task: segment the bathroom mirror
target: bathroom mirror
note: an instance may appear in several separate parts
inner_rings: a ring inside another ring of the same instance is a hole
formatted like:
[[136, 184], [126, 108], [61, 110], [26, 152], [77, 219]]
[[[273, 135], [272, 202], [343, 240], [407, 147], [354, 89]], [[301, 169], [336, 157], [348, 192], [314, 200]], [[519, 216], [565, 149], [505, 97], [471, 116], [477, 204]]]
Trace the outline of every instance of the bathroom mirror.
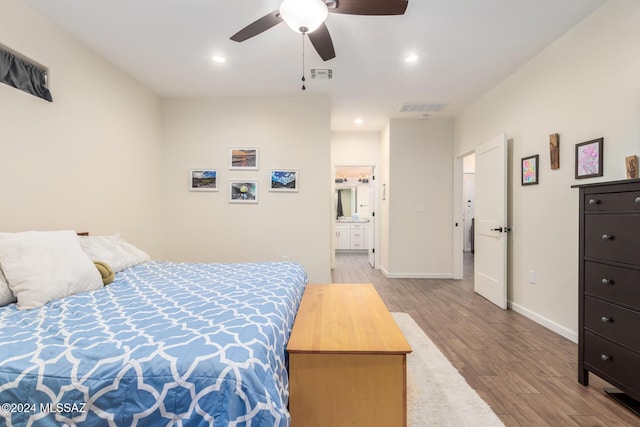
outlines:
[[336, 189], [336, 218], [345, 217], [350, 217], [354, 214], [358, 214], [357, 205], [357, 187], [354, 186], [350, 187], [344, 187]]

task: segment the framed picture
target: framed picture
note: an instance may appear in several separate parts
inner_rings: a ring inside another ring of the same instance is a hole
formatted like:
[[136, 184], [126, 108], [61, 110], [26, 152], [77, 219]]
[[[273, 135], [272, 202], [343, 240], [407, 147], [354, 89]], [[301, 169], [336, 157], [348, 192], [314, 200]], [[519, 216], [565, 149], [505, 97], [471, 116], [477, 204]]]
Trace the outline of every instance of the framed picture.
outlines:
[[297, 192], [299, 187], [299, 171], [291, 169], [270, 169], [270, 191], [279, 192]]
[[575, 163], [575, 178], [580, 179], [594, 177], [603, 176], [603, 138], [600, 138], [585, 142], [576, 144]]
[[258, 181], [230, 181], [229, 184], [230, 188], [229, 193], [229, 202], [234, 203], [258, 203]]
[[630, 155], [632, 156], [627, 156], [625, 159], [626, 175], [627, 179], [637, 179], [638, 177], [638, 157], [635, 155]]
[[192, 191], [218, 191], [217, 182], [217, 170], [213, 169], [191, 169], [189, 173], [189, 181], [190, 185], [189, 190]]
[[555, 133], [550, 135], [550, 144], [549, 142], [550, 150], [550, 166], [552, 170], [559, 169], [560, 165], [559, 134]]
[[230, 169], [235, 170], [258, 170], [259, 158], [259, 152], [258, 148], [230, 148]]
[[539, 183], [539, 155], [533, 155], [521, 159], [521, 185], [534, 185]]

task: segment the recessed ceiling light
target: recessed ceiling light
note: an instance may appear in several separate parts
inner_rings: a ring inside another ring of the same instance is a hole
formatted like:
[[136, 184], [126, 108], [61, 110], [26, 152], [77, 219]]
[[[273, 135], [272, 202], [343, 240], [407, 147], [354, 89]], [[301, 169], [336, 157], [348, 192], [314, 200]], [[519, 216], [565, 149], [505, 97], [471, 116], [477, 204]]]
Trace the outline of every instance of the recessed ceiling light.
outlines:
[[216, 63], [224, 63], [226, 62], [226, 58], [217, 55], [212, 57], [212, 61]]
[[359, 117], [357, 118], [356, 118], [354, 122], [355, 122], [355, 124], [359, 125], [363, 124], [363, 119]]
[[410, 54], [406, 56], [405, 55], [404, 61], [407, 63], [413, 63], [417, 62], [418, 58], [419, 57], [415, 54]]

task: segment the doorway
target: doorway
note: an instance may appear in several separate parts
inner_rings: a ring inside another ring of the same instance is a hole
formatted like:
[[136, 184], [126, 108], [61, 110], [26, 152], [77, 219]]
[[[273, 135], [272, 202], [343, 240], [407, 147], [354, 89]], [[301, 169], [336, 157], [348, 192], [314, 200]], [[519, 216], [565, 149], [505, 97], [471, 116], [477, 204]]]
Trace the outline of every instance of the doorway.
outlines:
[[472, 259], [475, 251], [475, 241], [474, 237], [475, 225], [475, 205], [476, 201], [475, 192], [475, 151], [471, 151], [455, 158], [454, 165], [454, 201], [453, 274], [453, 279], [463, 279], [465, 272], [469, 274], [469, 259]]
[[[463, 279], [463, 257], [465, 246], [465, 224], [471, 220], [473, 232], [474, 270], [474, 288], [475, 292], [502, 308], [507, 309], [507, 232], [511, 230], [507, 223], [507, 184], [508, 180], [507, 167], [507, 159], [508, 147], [506, 134], [501, 134], [482, 143], [471, 152], [463, 154], [455, 159], [454, 168], [454, 252], [453, 256], [454, 266], [454, 279]], [[467, 156], [473, 153], [475, 157], [475, 174], [473, 186], [473, 218], [466, 217], [469, 191], [464, 189], [464, 161]]]
[[475, 217], [475, 152], [462, 157], [463, 167], [463, 216], [462, 220], [463, 228], [463, 252], [470, 253], [474, 253], [475, 245], [474, 239]]
[[375, 253], [377, 229], [375, 214], [377, 206], [377, 190], [375, 182], [375, 166], [367, 165], [341, 165], [334, 168], [332, 223], [332, 247], [331, 266], [335, 268], [335, 258], [336, 252], [343, 253], [356, 253], [365, 254], [371, 267], [375, 268], [377, 262]]

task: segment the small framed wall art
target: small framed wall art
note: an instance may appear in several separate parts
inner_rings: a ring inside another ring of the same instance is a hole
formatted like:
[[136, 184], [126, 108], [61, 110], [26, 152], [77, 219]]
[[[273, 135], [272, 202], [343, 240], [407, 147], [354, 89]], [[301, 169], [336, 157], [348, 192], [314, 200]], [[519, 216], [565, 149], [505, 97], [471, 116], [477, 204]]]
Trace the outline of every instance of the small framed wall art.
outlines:
[[603, 138], [596, 139], [576, 144], [575, 161], [575, 178], [578, 179], [603, 176]]
[[638, 156], [634, 155], [630, 155], [632, 156], [627, 156], [625, 159], [626, 175], [627, 179], [636, 179], [639, 177], [638, 170]]
[[297, 192], [299, 187], [299, 171], [292, 169], [272, 169], [270, 172], [270, 191], [277, 192]]
[[240, 148], [230, 148], [230, 170], [258, 170], [259, 158], [259, 152], [258, 148], [246, 147]]
[[534, 185], [539, 183], [539, 155], [532, 155], [521, 159], [521, 185]]
[[549, 146], [550, 148], [550, 167], [553, 171], [560, 168], [560, 151], [559, 146], [560, 142], [558, 133], [554, 133], [549, 136], [550, 140]]
[[191, 169], [189, 172], [189, 180], [190, 184], [189, 191], [218, 191], [217, 182], [217, 170], [213, 169]]
[[238, 181], [233, 180], [229, 182], [229, 203], [258, 203], [258, 181], [246, 181], [248, 180]]

